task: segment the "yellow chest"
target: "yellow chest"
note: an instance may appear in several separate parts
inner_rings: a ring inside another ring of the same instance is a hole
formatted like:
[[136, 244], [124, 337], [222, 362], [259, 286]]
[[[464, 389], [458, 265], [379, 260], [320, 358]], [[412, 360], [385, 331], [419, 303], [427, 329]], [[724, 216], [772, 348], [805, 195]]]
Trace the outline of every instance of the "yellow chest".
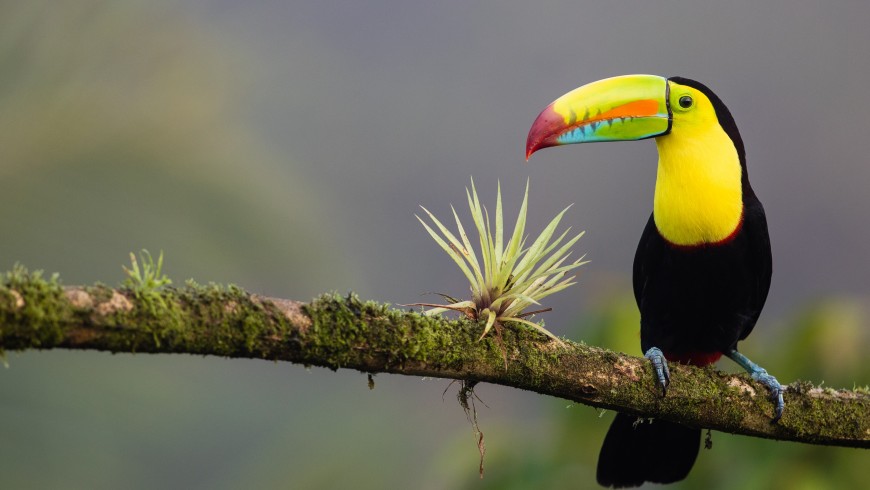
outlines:
[[741, 183], [742, 171], [736, 149], [730, 139], [721, 128], [716, 128], [703, 134], [693, 133], [691, 138], [681, 137], [673, 133], [656, 140], [659, 152], [659, 160], [654, 201], [654, 220], [659, 233], [668, 241], [677, 245], [688, 246], [719, 242], [731, 236], [740, 226], [743, 212], [742, 187]]

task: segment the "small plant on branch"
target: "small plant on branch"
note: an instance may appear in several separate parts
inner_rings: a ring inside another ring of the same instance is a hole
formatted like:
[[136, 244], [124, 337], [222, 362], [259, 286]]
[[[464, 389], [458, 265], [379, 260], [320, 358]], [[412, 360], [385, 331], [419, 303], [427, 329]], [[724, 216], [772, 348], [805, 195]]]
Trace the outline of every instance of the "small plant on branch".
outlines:
[[528, 245], [529, 237], [525, 235], [529, 186], [527, 181], [525, 193], [516, 223], [508, 241], [504, 242], [505, 232], [500, 184], [497, 193], [494, 228], [491, 224], [487, 209], [481, 205], [472, 178], [470, 191], [466, 188], [468, 203], [480, 242], [480, 260], [469, 239], [455, 209], [451, 206], [458, 233], [458, 238], [425, 207], [420, 206], [441, 234], [427, 224], [420, 216], [416, 216], [434, 240], [456, 263], [469, 281], [472, 299], [461, 300], [442, 294], [449, 304], [416, 303], [416, 306], [432, 307], [425, 314], [435, 314], [447, 311], [458, 311], [472, 319], [486, 321], [481, 339], [494, 329], [500, 341], [503, 325], [511, 322], [528, 326], [563, 344], [561, 340], [539, 324], [529, 320], [528, 316], [550, 310], [549, 308], [526, 312], [531, 305], [540, 305], [539, 301], [574, 284], [575, 276], [565, 276], [585, 263], [582, 256], [572, 262], [567, 262], [573, 245], [584, 235], [583, 231], [566, 241], [570, 227], [554, 240], [556, 229], [569, 206], [552, 219], [543, 232]]
[[131, 267], [129, 268], [122, 266], [127, 276], [123, 284], [134, 291], [152, 291], [169, 285], [173, 282], [162, 272], [163, 264], [163, 252], [161, 251], [156, 262], [148, 250], [143, 249], [140, 253], [140, 259], [142, 263], [141, 269], [135, 253], [130, 252]]

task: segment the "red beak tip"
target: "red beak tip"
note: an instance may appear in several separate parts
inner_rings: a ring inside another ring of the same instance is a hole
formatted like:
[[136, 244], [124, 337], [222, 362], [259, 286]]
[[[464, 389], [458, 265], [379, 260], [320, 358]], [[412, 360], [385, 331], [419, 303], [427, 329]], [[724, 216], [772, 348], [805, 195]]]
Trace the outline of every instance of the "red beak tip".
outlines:
[[539, 149], [540, 149], [539, 145], [534, 144], [531, 140], [527, 141], [525, 152], [526, 161], [528, 162], [531, 156]]

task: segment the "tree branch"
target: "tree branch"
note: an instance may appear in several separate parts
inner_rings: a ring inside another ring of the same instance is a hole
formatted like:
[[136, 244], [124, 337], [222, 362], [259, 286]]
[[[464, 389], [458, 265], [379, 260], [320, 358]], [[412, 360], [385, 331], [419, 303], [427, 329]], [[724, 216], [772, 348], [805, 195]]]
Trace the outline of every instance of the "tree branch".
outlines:
[[806, 382], [791, 383], [785, 392], [786, 411], [779, 424], [770, 423], [773, 409], [765, 388], [745, 375], [724, 374], [713, 369], [671, 365], [671, 386], [666, 397], [661, 397], [647, 360], [568, 341], [565, 348], [526, 328], [506, 328], [502, 339], [509, 363], [505, 368], [501, 347], [492, 336], [478, 342], [482, 326], [469, 321], [427, 317], [350, 297], [324, 296], [310, 303], [254, 296], [234, 287], [188, 285], [179, 289], [114, 289], [104, 286], [62, 287], [55, 281], [20, 272], [8, 274], [0, 290], [0, 349], [13, 350], [64, 348], [143, 353], [180, 353], [280, 360], [335, 369], [347, 368], [369, 373], [386, 373], [480, 381], [514, 387], [590, 405], [737, 434], [815, 444], [870, 448], [870, 394], [865, 390], [845, 391], [817, 388]]

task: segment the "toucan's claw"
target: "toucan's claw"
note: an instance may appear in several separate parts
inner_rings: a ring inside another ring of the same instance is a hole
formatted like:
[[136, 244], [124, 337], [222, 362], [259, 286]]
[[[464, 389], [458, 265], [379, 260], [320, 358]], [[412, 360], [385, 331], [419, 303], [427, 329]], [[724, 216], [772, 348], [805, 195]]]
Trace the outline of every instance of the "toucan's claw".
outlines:
[[725, 354], [744, 368], [750, 375], [755, 380], [766, 386], [770, 391], [770, 398], [775, 406], [774, 416], [771, 423], [775, 423], [779, 421], [784, 411], [783, 388], [776, 378], [768, 373], [765, 369], [756, 364], [740, 353], [735, 348]]
[[653, 366], [659, 383], [662, 389], [662, 397], [666, 396], [667, 391], [670, 381], [670, 374], [664, 354], [658, 347], [651, 347], [644, 355], [645, 358], [649, 359]]
[[779, 421], [784, 411], [783, 388], [782, 386], [775, 377], [769, 374], [762, 367], [759, 371], [751, 373], [751, 377], [757, 381], [765, 385], [770, 391], [770, 398], [775, 406], [774, 416], [771, 422], [775, 423]]

